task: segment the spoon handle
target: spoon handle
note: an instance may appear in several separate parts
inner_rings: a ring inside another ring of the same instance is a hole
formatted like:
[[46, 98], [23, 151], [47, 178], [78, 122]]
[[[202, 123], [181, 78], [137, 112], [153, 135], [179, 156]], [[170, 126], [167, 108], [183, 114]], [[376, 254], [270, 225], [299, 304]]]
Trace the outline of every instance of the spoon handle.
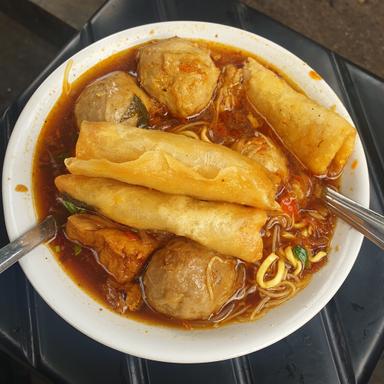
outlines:
[[27, 253], [40, 244], [55, 237], [57, 229], [55, 220], [52, 216], [48, 216], [44, 221], [37, 225], [15, 240], [4, 247], [0, 249], [0, 273], [1, 273], [11, 266]]
[[350, 199], [344, 196], [332, 189], [327, 187], [323, 197], [328, 206], [334, 213], [360, 232], [366, 237], [382, 249], [384, 250], [384, 216], [364, 207]]

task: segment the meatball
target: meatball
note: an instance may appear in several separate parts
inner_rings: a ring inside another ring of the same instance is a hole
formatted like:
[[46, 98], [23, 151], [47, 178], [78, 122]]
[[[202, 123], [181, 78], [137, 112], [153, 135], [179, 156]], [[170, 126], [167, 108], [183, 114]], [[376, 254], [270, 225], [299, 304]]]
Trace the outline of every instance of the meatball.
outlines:
[[75, 115], [78, 128], [83, 120], [92, 121], [106, 121], [116, 123], [126, 123], [135, 126], [142, 127], [147, 126], [149, 117], [148, 112], [153, 107], [150, 99], [143, 90], [138, 87], [133, 77], [126, 73], [121, 71], [116, 71], [96, 80], [85, 88], [80, 95], [75, 106]]
[[202, 111], [208, 104], [211, 99], [215, 89], [219, 75], [219, 70], [212, 61], [208, 50], [202, 48], [190, 41], [179, 38], [171, 38], [154, 44], [143, 47], [140, 51], [138, 68], [140, 81], [141, 84], [150, 95], [162, 103], [166, 105], [172, 114], [177, 117], [186, 117], [194, 115]]
[[235, 150], [247, 157], [259, 163], [272, 173], [278, 176], [280, 180], [285, 181], [288, 177], [288, 172], [287, 159], [281, 150], [274, 144], [272, 140], [259, 132], [257, 132], [255, 137], [248, 139], [242, 139], [236, 142], [231, 148]]
[[223, 256], [192, 241], [184, 238], [178, 238], [169, 242], [166, 246], [155, 253], [149, 263], [143, 279], [145, 295], [147, 302], [152, 308], [161, 313], [173, 318], [188, 320], [207, 319], [213, 314], [217, 313], [223, 306], [236, 292], [241, 286], [244, 273], [242, 266], [235, 258]]

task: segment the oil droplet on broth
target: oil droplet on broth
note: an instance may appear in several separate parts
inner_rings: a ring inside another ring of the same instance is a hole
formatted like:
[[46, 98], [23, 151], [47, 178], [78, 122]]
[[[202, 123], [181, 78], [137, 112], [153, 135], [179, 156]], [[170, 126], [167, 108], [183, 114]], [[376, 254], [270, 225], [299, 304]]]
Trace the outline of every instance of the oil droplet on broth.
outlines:
[[316, 71], [312, 70], [310, 72], [309, 70], [309, 75], [312, 79], [317, 80], [322, 80], [322, 78]]
[[15, 191], [18, 192], [28, 192], [28, 187], [22, 184], [17, 184], [15, 188]]

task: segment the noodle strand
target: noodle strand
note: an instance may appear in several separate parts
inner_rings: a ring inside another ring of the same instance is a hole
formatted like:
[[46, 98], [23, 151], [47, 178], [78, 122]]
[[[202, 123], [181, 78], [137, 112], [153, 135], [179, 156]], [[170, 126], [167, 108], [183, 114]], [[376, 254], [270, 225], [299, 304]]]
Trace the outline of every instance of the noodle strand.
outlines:
[[[256, 280], [259, 286], [263, 288], [269, 288], [274, 287], [281, 282], [285, 272], [285, 265], [284, 261], [280, 259], [275, 253], [271, 253], [263, 262], [259, 268], [256, 275]], [[264, 277], [270, 267], [278, 259], [277, 266], [277, 271], [274, 277], [266, 282], [264, 279]]]

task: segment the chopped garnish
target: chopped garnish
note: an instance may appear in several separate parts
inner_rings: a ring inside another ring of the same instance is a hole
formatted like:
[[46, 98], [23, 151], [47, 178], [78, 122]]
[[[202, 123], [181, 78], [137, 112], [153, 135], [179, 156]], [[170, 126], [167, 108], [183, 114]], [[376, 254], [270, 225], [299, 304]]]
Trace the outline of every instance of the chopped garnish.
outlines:
[[60, 153], [55, 156], [55, 159], [59, 162], [61, 163], [62, 162], [66, 159], [64, 158], [70, 157], [68, 153], [64, 152], [65, 153]]
[[140, 128], [144, 128], [148, 127], [149, 121], [149, 115], [147, 110], [145, 106], [141, 100], [138, 96], [134, 95], [132, 99], [132, 101], [127, 110], [124, 114], [122, 121], [126, 120], [136, 115], [137, 115], [137, 126]]
[[68, 211], [69, 213], [73, 214], [80, 213], [84, 213], [85, 211], [85, 209], [80, 207], [69, 201], [61, 198], [59, 200]]
[[75, 256], [79, 255], [82, 251], [82, 247], [80, 245], [76, 244], [74, 244], [73, 248]]
[[305, 248], [302, 247], [298, 245], [295, 245], [292, 249], [294, 256], [299, 260], [300, 260], [303, 266], [308, 267], [308, 254]]

